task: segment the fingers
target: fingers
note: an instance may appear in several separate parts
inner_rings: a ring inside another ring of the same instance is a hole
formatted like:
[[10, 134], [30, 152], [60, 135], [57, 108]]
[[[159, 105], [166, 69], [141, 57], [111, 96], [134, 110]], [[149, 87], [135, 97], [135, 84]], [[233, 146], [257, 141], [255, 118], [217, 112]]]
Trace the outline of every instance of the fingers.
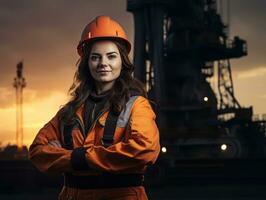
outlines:
[[49, 142], [48, 140], [48, 145], [49, 145], [53, 147], [60, 147], [58, 148], [62, 147], [59, 141], [57, 140], [50, 140]]

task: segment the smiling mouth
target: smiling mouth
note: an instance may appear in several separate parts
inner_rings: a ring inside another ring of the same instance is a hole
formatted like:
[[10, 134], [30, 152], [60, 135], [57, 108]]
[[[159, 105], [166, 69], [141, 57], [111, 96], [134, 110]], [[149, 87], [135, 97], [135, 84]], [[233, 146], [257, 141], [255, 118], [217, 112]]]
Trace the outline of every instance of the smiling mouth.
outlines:
[[109, 71], [98, 71], [97, 73], [107, 72], [111, 72]]

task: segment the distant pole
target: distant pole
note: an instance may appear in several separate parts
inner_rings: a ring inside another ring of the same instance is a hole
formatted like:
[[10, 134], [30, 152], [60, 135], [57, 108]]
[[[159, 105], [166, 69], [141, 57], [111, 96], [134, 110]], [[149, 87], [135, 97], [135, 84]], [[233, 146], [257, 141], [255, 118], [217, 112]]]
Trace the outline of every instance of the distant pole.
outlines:
[[20, 61], [17, 65], [17, 75], [14, 79], [13, 87], [14, 86], [16, 90], [16, 144], [19, 150], [22, 150], [23, 144], [23, 88], [26, 87], [26, 82], [24, 77], [23, 76], [23, 63], [21, 62]]

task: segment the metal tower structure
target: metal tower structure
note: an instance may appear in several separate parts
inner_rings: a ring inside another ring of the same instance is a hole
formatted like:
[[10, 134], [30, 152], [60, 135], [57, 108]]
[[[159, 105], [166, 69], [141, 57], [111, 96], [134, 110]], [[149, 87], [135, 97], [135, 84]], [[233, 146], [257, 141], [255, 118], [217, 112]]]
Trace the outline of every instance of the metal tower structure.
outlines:
[[23, 63], [21, 62], [20, 61], [17, 65], [17, 72], [16, 70], [17, 75], [14, 79], [13, 87], [14, 86], [16, 90], [16, 144], [18, 148], [18, 150], [22, 150], [23, 148], [23, 88], [27, 87], [26, 86], [26, 82], [24, 77], [23, 76]]
[[[247, 45], [246, 41], [237, 36], [229, 39], [230, 7], [227, 0], [227, 23], [224, 23], [222, 16], [224, 12], [222, 0], [127, 0], [127, 10], [133, 14], [135, 31], [134, 60], [135, 69], [134, 76], [147, 85], [149, 98], [156, 102], [157, 121], [160, 129], [162, 145], [173, 149], [174, 158], [223, 158], [260, 155], [259, 153], [263, 147], [261, 143], [263, 135], [259, 128], [252, 120], [252, 107], [247, 108], [241, 107], [234, 93], [230, 59], [239, 58], [247, 55]], [[218, 85], [218, 93], [215, 93], [208, 80], [213, 77], [215, 71], [217, 71]], [[224, 151], [219, 148], [226, 144], [228, 148]], [[214, 70], [215, 66], [219, 69]]]
[[[221, 16], [217, 13], [217, 0], [184, 0], [180, 1], [168, 0], [128, 0], [127, 9], [133, 13], [135, 28], [135, 46], [134, 63], [136, 67], [134, 75], [139, 79], [146, 84], [150, 98], [156, 102], [159, 106], [157, 108], [159, 113], [158, 122], [161, 127], [167, 126], [177, 125], [177, 122], [172, 122], [169, 116], [177, 112], [180, 117], [178, 121], [184, 124], [188, 121], [201, 121], [205, 118], [216, 120], [217, 116], [241, 108], [234, 95], [230, 63], [229, 59], [234, 58], [238, 58], [247, 55], [246, 41], [236, 37], [232, 40], [227, 39], [228, 26], [223, 23]], [[214, 76], [214, 62], [218, 62], [218, 88], [219, 94], [215, 94], [206, 79]]]
[[219, 107], [220, 109], [233, 108], [237, 108], [235, 109], [241, 108], [240, 104], [239, 103], [235, 97], [234, 92], [232, 76], [231, 72], [230, 61], [228, 60], [221, 60], [223, 61], [218, 61], [218, 88], [220, 99], [219, 103]]

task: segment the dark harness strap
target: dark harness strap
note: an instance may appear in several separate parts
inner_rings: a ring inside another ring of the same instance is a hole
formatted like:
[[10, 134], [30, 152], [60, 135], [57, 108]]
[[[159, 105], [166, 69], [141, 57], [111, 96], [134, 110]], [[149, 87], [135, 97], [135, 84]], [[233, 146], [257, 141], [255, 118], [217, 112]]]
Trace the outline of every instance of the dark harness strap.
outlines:
[[105, 125], [103, 136], [101, 140], [103, 146], [107, 148], [107, 147], [112, 145], [113, 143], [113, 139], [115, 131], [118, 118], [120, 114], [121, 113], [115, 113], [111, 110], [108, 115], [106, 120]]
[[72, 133], [73, 129], [77, 127], [78, 128], [83, 132], [82, 130], [82, 126], [81, 128], [80, 125], [76, 119], [70, 124], [65, 124], [63, 125], [63, 129], [62, 133], [63, 131], [64, 143], [64, 148], [69, 149], [67, 150], [72, 150], [73, 148], [73, 140]]
[[[111, 110], [108, 115], [106, 120], [105, 125], [103, 136], [101, 140], [103, 146], [106, 148], [112, 145], [113, 143], [114, 134], [115, 132], [117, 123], [120, 113], [116, 113]], [[131, 92], [131, 98], [132, 96], [136, 96], [139, 94], [135, 92]]]
[[63, 131], [64, 141], [64, 148], [69, 149], [67, 150], [73, 149], [73, 144], [72, 131], [75, 125], [75, 124], [69, 124], [64, 125]]

